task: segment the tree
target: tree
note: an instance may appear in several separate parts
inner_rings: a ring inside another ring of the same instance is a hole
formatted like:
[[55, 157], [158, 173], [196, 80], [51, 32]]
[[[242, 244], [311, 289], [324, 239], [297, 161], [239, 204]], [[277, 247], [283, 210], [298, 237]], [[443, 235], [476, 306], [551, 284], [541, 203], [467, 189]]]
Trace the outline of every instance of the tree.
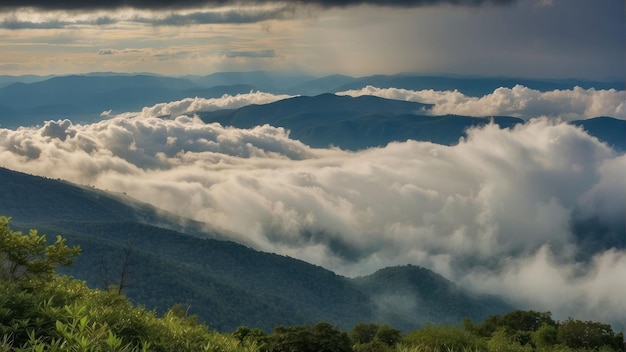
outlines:
[[550, 312], [539, 312], [531, 310], [527, 311], [520, 310], [516, 310], [503, 316], [503, 324], [508, 330], [519, 331], [535, 331], [543, 324], [555, 326], [556, 322], [553, 320]]
[[543, 348], [549, 348], [554, 346], [557, 342], [557, 327], [555, 326], [544, 323], [541, 327], [531, 334], [531, 338], [533, 343], [536, 347]]
[[112, 278], [109, 272], [109, 266], [102, 257], [99, 275], [104, 288], [109, 291], [121, 295], [123, 290], [129, 286], [128, 281], [128, 277], [130, 273], [131, 266], [135, 265], [132, 259], [134, 250], [133, 243], [129, 241], [123, 250], [119, 272], [116, 273], [116, 277]]
[[400, 331], [387, 325], [380, 325], [374, 339], [383, 343], [390, 347], [394, 346], [401, 341], [401, 335]]
[[556, 322], [553, 320], [550, 312], [537, 312], [532, 310], [526, 311], [520, 310], [516, 310], [501, 316], [489, 316], [482, 324], [475, 326], [464, 322], [466, 330], [474, 332], [481, 336], [489, 338], [498, 330], [502, 329], [516, 340], [523, 345], [530, 343], [532, 333], [540, 328], [544, 324], [551, 326], [556, 326]]
[[522, 345], [515, 336], [512, 336], [506, 332], [503, 328], [500, 328], [495, 331], [487, 342], [488, 350], [492, 352], [531, 352], [532, 350], [531, 346], [527, 345]]
[[295, 326], [289, 327], [279, 326], [274, 329], [272, 333], [268, 337], [268, 350], [271, 352], [316, 352], [314, 340], [313, 336], [309, 328], [305, 326]]
[[368, 344], [375, 341], [391, 347], [401, 341], [401, 335], [400, 331], [387, 325], [384, 325], [357, 323], [349, 333], [350, 340], [356, 345]]
[[341, 331], [334, 327], [330, 324], [325, 322], [320, 322], [312, 327], [311, 330], [316, 346], [316, 352], [347, 352], [351, 351], [351, 344], [347, 333]]
[[604, 346], [607, 346], [619, 351], [624, 350], [622, 333], [615, 334], [610, 325], [597, 322], [576, 320], [570, 318], [559, 324], [557, 334], [559, 342], [564, 344], [569, 347], [574, 348], [597, 349]]
[[353, 344], [364, 344], [373, 341], [375, 336], [378, 331], [378, 325], [372, 324], [359, 323], [355, 325], [351, 331], [350, 330], [349, 336]]
[[27, 236], [18, 231], [12, 231], [9, 227], [10, 218], [4, 217], [0, 217], [0, 279], [5, 282], [12, 283], [17, 283], [26, 282], [33, 279], [50, 277], [58, 266], [62, 266], [71, 265], [75, 256], [81, 253], [81, 247], [75, 246], [70, 248], [66, 244], [66, 240], [59, 236], [56, 237], [56, 241], [51, 245], [47, 245], [45, 235], [39, 236], [36, 230], [31, 230]]
[[403, 343], [416, 346], [429, 350], [463, 350], [467, 349], [472, 350], [484, 350], [484, 340], [477, 336], [457, 326], [438, 325], [426, 324], [425, 326], [409, 333], [402, 338]]
[[261, 351], [267, 351], [267, 336], [263, 330], [259, 328], [250, 328], [246, 326], [240, 326], [234, 331], [232, 335], [238, 340], [240, 345], [245, 346], [255, 346]]
[[[272, 352], [350, 352], [352, 351], [348, 335], [325, 322], [321, 322], [312, 327], [304, 326], [283, 327], [283, 326], [276, 327], [271, 334], [267, 335], [267, 351]], [[250, 333], [243, 328], [237, 333], [240, 335]]]

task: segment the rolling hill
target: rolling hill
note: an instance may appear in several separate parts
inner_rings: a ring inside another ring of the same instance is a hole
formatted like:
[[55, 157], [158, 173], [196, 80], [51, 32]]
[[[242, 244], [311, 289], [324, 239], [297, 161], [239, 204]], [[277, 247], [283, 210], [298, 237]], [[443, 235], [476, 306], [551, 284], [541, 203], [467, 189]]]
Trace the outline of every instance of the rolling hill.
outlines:
[[201, 96], [206, 98], [219, 97], [225, 94], [235, 95], [257, 89], [253, 86], [244, 84], [219, 85], [207, 87], [199, 85], [188, 79], [147, 75], [101, 75], [77, 76], [68, 76], [54, 77], [46, 80], [29, 83], [19, 82], [0, 88], [0, 110], [2, 114], [0, 124], [5, 128], [15, 128], [40, 124], [44, 121], [54, 119], [67, 118], [76, 123], [81, 122], [91, 123], [101, 119], [100, 114], [104, 111], [111, 110], [115, 113], [134, 111], [140, 111], [143, 107], [165, 102], [179, 100], [189, 97]]
[[508, 306], [495, 296], [488, 296], [476, 297], [461, 289], [440, 275], [430, 270], [418, 266], [408, 265], [381, 269], [370, 275], [353, 279], [353, 281], [362, 292], [366, 292], [374, 304], [374, 311], [376, 318], [383, 322], [389, 319], [396, 322], [397, 326], [410, 327], [413, 321], [417, 320], [431, 322], [437, 321], [442, 323], [454, 325], [465, 317], [476, 316], [488, 311], [501, 310], [506, 310]]
[[[451, 115], [439, 116], [426, 115], [429, 105], [425, 104], [387, 99], [371, 96], [352, 97], [329, 94], [322, 94], [314, 97], [304, 96], [296, 97], [262, 105], [250, 105], [238, 109], [199, 113], [200, 118], [206, 122], [218, 122], [223, 125], [245, 128], [267, 123], [276, 126], [284, 127], [290, 131], [290, 137], [313, 147], [325, 148], [331, 145], [350, 150], [357, 150], [373, 147], [384, 146], [393, 141], [405, 141], [409, 139], [447, 145], [456, 144], [468, 128], [493, 122], [503, 128], [510, 128], [525, 121], [516, 117], [496, 116], [488, 118]], [[626, 150], [626, 121], [608, 117], [607, 116], [571, 122], [581, 127], [589, 133], [619, 150]]]
[[609, 117], [597, 117], [591, 119], [581, 120], [570, 122], [574, 125], [581, 127], [591, 135], [596, 137], [619, 151], [626, 151], [626, 120], [622, 120]]

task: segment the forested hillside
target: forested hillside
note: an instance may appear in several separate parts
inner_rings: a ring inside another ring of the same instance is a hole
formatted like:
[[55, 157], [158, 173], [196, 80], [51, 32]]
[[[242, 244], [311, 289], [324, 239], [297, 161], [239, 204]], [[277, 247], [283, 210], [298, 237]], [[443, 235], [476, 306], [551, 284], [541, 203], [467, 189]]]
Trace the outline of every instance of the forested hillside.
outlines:
[[[513, 308], [495, 297], [473, 296], [432, 272], [414, 267], [391, 268], [386, 271], [400, 275], [395, 277], [378, 273], [365, 278], [350, 279], [294, 258], [261, 252], [233, 242], [219, 240], [219, 230], [205, 232], [193, 221], [177, 226], [177, 218], [162, 214], [153, 208], [130, 200], [122, 195], [113, 196], [108, 193], [59, 181], [32, 176], [0, 168], [0, 190], [6, 197], [0, 205], [0, 214], [12, 217], [13, 227], [25, 231], [33, 227], [52, 235], [62, 234], [70, 244], [82, 246], [83, 253], [72, 267], [64, 268], [62, 272], [86, 281], [90, 287], [105, 289], [110, 285], [121, 286], [121, 292], [133, 302], [162, 313], [175, 304], [180, 303], [211, 327], [223, 331], [230, 331], [240, 325], [258, 327], [268, 331], [278, 325], [312, 324], [321, 320], [346, 329], [359, 322], [373, 322], [389, 324], [406, 331], [428, 323], [456, 323], [466, 317], [479, 321], [490, 315], [503, 313]], [[385, 303], [384, 294], [376, 287], [389, 287], [393, 284], [400, 288], [406, 299], [423, 303], [408, 310]]]
[[327, 322], [319, 322], [313, 325], [277, 326], [269, 334], [258, 328], [240, 326], [231, 333], [219, 333], [198, 322], [185, 305], [175, 304], [162, 315], [141, 307], [134, 307], [119, 291], [120, 287], [111, 286], [106, 290], [89, 289], [84, 282], [55, 274], [56, 267], [71, 265], [82, 249], [77, 246], [68, 246], [66, 240], [60, 236], [48, 246], [45, 237], [32, 230], [27, 234], [12, 230], [6, 217], [0, 217], [0, 332], [0, 350], [5, 351], [248, 351], [270, 352], [291, 351], [305, 352], [426, 351], [602, 351], [624, 351], [623, 334], [614, 332], [609, 325], [597, 322], [576, 320], [554, 321], [549, 312], [515, 311], [502, 315], [492, 315], [479, 324], [466, 318], [462, 325], [450, 326], [427, 325], [404, 334], [390, 325], [357, 322], [347, 333]]

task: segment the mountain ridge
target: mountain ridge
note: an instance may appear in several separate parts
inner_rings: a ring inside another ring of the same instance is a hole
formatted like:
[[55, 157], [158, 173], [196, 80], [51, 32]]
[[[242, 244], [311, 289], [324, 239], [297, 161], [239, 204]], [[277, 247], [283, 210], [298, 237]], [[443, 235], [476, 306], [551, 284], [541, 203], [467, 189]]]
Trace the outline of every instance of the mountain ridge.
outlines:
[[250, 88], [268, 93], [311, 96], [351, 89], [360, 89], [369, 85], [385, 88], [390, 87], [415, 90], [428, 89], [447, 91], [458, 90], [466, 95], [479, 96], [492, 93], [494, 89], [501, 87], [511, 88], [517, 84], [523, 84], [529, 88], [544, 91], [558, 89], [571, 89], [575, 87], [624, 90], [624, 82], [585, 81], [581, 80], [527, 79], [492, 77], [466, 77], [432, 76], [416, 74], [378, 75], [355, 77], [341, 75], [313, 76], [266, 71], [246, 72], [219, 72], [204, 76], [168, 76], [146, 73], [117, 73], [111, 72], [50, 76], [0, 76], [0, 104], [3, 108], [1, 125], [5, 128], [40, 125], [49, 119], [67, 118], [75, 122], [93, 122], [101, 120], [101, 112], [111, 110], [115, 113], [138, 111], [145, 107], [160, 103], [175, 101], [190, 97], [218, 98], [225, 94], [249, 93]]
[[[447, 145], [457, 144], [468, 128], [484, 126], [489, 123], [494, 123], [502, 128], [510, 128], [518, 124], [524, 123], [524, 119], [507, 116], [475, 117], [457, 115], [432, 116], [427, 113], [430, 105], [382, 98], [373, 96], [360, 96], [355, 98], [327, 93], [315, 96], [303, 96], [285, 99], [262, 105], [249, 105], [236, 109], [196, 113], [206, 123], [217, 122], [223, 125], [239, 128], [250, 128], [260, 124], [267, 124], [288, 129], [291, 137], [313, 147], [325, 148], [331, 145], [350, 150], [356, 150], [384, 146], [391, 142], [411, 140], [424, 141]], [[626, 150], [626, 121], [609, 117], [598, 117], [589, 119], [572, 121], [571, 124], [581, 127], [594, 136], [618, 150]]]

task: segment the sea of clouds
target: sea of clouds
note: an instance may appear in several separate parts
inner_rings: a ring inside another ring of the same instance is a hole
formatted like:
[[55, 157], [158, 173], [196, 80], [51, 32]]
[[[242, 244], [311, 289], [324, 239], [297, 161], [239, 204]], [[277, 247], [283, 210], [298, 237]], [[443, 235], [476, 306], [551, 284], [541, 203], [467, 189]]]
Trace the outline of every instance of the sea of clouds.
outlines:
[[620, 91], [613, 89], [607, 90], [585, 89], [578, 87], [568, 90], [557, 90], [544, 92], [519, 85], [512, 88], [497, 88], [493, 93], [480, 97], [467, 96], [458, 91], [411, 90], [394, 88], [380, 88], [368, 86], [358, 90], [349, 90], [336, 93], [338, 95], [358, 96], [365, 95], [372, 95], [390, 99], [419, 102], [434, 105], [430, 111], [431, 115], [444, 115], [449, 114], [479, 117], [498, 116], [512, 116], [527, 119], [542, 116], [548, 116], [552, 118], [558, 118], [565, 121], [585, 119], [591, 117], [608, 116], [622, 119], [626, 119], [626, 91]]
[[[608, 115], [624, 119], [624, 91], [578, 90], [539, 93], [519, 86], [509, 90], [502, 88], [483, 98], [467, 98], [457, 92], [411, 91], [368, 87], [349, 95], [371, 94], [435, 104], [433, 111], [483, 116], [505, 114], [530, 118], [526, 123], [507, 130], [492, 124], [466, 131], [468, 135], [453, 147], [411, 140], [356, 152], [335, 149], [315, 149], [289, 137], [289, 130], [265, 124], [246, 130], [201, 122], [192, 112], [223, 108], [235, 100], [237, 104], [260, 103], [286, 98], [260, 92], [208, 101], [192, 99], [152, 106], [137, 113], [126, 113], [91, 124], [75, 124], [68, 120], [48, 121], [43, 126], [0, 130], [0, 165], [12, 169], [123, 193], [166, 210], [228, 230], [235, 240], [262, 250], [293, 256], [350, 276], [368, 274], [382, 267], [409, 263], [425, 266], [477, 292], [500, 293], [520, 307], [552, 311], [557, 318], [578, 317], [612, 322], [625, 327], [626, 257], [626, 157], [579, 128], [559, 121], [577, 116]], [[617, 248], [601, 245], [586, 246], [610, 238]], [[601, 228], [597, 233], [588, 229]]]

